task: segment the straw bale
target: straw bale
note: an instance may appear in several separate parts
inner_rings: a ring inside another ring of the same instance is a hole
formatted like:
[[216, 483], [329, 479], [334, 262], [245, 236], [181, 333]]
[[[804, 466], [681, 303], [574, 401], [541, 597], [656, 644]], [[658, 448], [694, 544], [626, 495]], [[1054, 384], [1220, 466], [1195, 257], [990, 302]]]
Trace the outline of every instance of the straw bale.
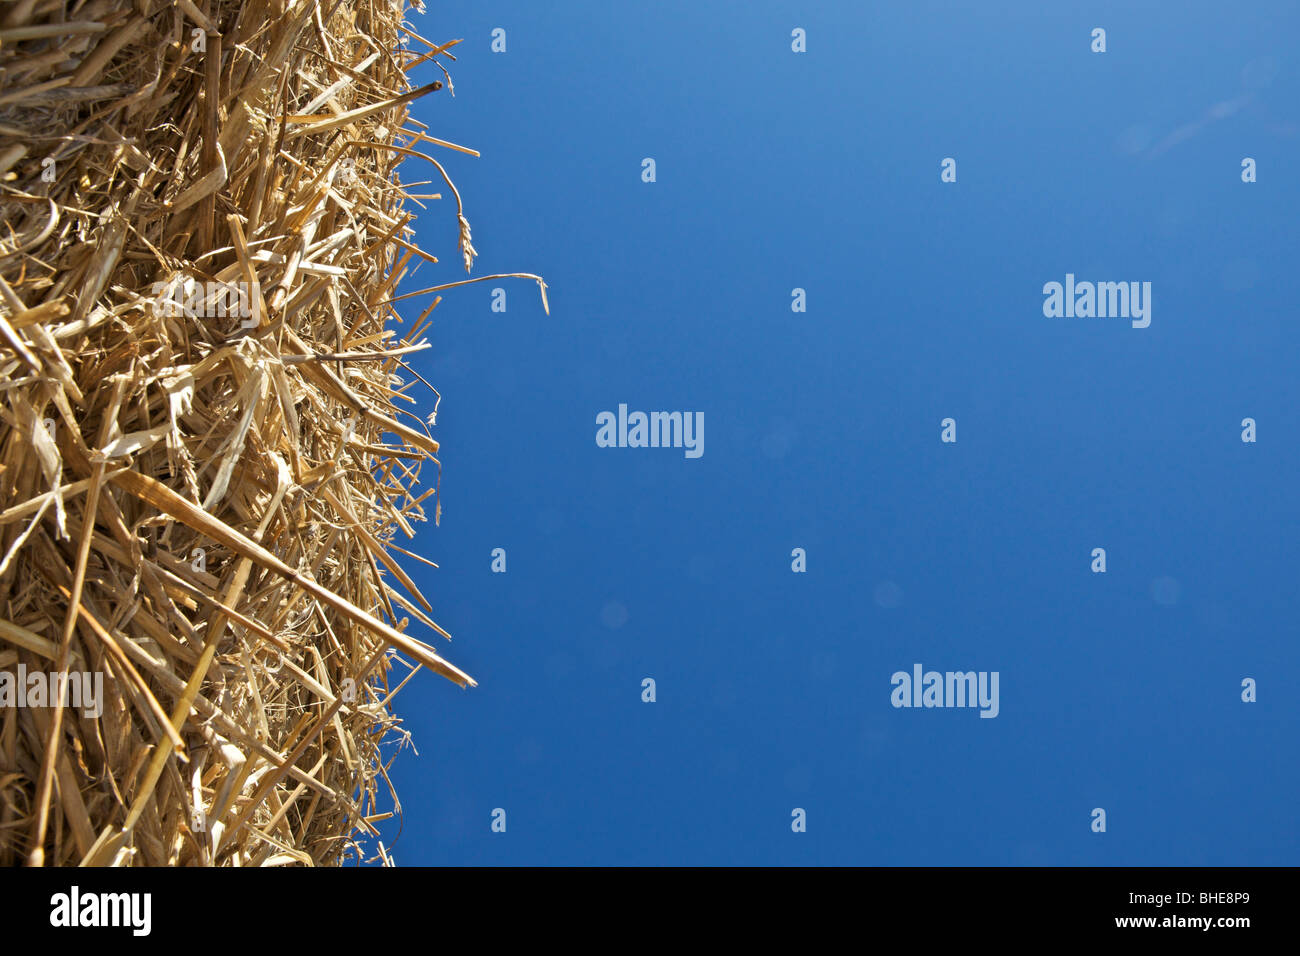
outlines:
[[[0, 865], [316, 865], [389, 858], [374, 825], [398, 803], [386, 770], [408, 738], [392, 708], [394, 695], [416, 671], [429, 670], [465, 687], [475, 682], [432, 646], [448, 635], [396, 555], [412, 553], [394, 543], [439, 513], [435, 391], [408, 394], [420, 378], [408, 365], [441, 292], [475, 278], [397, 296], [403, 278], [438, 261], [416, 246], [409, 206], [434, 196], [402, 183], [399, 172], [427, 162], [456, 203], [430, 206], [430, 217], [454, 230], [466, 270], [475, 257], [461, 199], [432, 150], [474, 151], [434, 138], [407, 113], [417, 96], [449, 94], [455, 41], [436, 46], [404, 24], [405, 0], [133, 0], [16, 0], [0, 5], [0, 698], [19, 676], [102, 675], [99, 706], [0, 706]], [[444, 79], [417, 87], [408, 78], [415, 66], [434, 61]], [[398, 309], [420, 313], [407, 327]]]

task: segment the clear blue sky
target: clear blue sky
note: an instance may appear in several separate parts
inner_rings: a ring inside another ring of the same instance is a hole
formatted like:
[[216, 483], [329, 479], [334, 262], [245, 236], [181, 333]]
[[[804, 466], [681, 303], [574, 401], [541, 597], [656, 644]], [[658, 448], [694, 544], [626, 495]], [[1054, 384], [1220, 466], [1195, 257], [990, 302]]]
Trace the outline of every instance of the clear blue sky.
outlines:
[[[437, 151], [462, 193], [480, 257], [473, 273], [540, 272], [550, 283], [549, 319], [531, 282], [489, 283], [452, 291], [438, 307], [422, 372], [441, 392], [443, 522], [417, 540], [440, 570], [408, 564], [456, 640], [445, 654], [480, 681], [470, 692], [425, 675], [396, 699], [418, 747], [393, 766], [405, 823], [383, 829], [398, 864], [1211, 864], [1298, 864], [1297, 544], [1300, 396], [1295, 225], [1300, 189], [1295, 3], [1006, 3], [434, 2], [415, 27], [437, 42], [457, 37], [454, 99], [441, 90], [414, 109], [434, 135], [482, 150], [482, 159]], [[1000, 711], [892, 708], [890, 675], [919, 662], [927, 669], [999, 672]], [[704, 412], [706, 452], [597, 447], [595, 416], [618, 407]], [[1136, 330], [1123, 318], [1045, 318], [1043, 285], [1069, 274], [1082, 280], [1151, 282], [1152, 325]], [[405, 290], [461, 278], [450, 197], [419, 218], [419, 241], [442, 261], [422, 268]], [[490, 311], [492, 286], [506, 287], [508, 312]], [[1258, 161], [1258, 183], [1241, 182], [1242, 158]], [[491, 549], [506, 548], [507, 573], [491, 573]], [[1090, 52], [1092, 28], [1107, 30], [1107, 53]], [[957, 420], [957, 443], [939, 441], [943, 418]], [[944, 157], [957, 160], [957, 183], [939, 181]], [[1258, 680], [1258, 702], [1241, 702], [1244, 677]], [[1092, 808], [1107, 810], [1107, 833], [1091, 832]], [[807, 549], [807, 573], [790, 571], [794, 547]], [[807, 289], [807, 313], [791, 312], [793, 288]], [[641, 182], [642, 158], [656, 159], [657, 183]], [[1257, 420], [1258, 442], [1240, 441], [1244, 417]], [[1107, 573], [1090, 572], [1095, 547], [1107, 549]], [[507, 53], [490, 52], [494, 27], [506, 29]], [[791, 52], [793, 28], [807, 30], [807, 53]], [[807, 810], [807, 833], [791, 832], [793, 808]], [[641, 702], [642, 678], [657, 681], [657, 702]], [[505, 834], [489, 829], [496, 807], [507, 810]], [[437, 175], [410, 162], [406, 181]]]

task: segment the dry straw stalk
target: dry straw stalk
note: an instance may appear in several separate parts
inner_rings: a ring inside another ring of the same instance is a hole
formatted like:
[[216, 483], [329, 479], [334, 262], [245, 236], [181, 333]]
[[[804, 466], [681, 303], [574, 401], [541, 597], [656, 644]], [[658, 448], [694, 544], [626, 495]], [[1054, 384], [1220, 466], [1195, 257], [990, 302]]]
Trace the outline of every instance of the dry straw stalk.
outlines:
[[[435, 46], [403, 24], [405, 0], [8, 0], [0, 5], [0, 703], [0, 865], [318, 865], [365, 859], [391, 793], [382, 746], [406, 742], [391, 700], [413, 670], [429, 669], [464, 687], [475, 682], [411, 631], [449, 637], [392, 551], [439, 507], [436, 488], [420, 489], [421, 464], [437, 465], [438, 446], [407, 392], [408, 361], [445, 284], [397, 298], [397, 286], [415, 264], [438, 261], [416, 246], [398, 163], [428, 160], [454, 193], [459, 251], [467, 270], [475, 257], [459, 194], [427, 147], [474, 152], [431, 136], [406, 112], [414, 98], [450, 88], [450, 78], [414, 89], [407, 76], [418, 64], [454, 59], [454, 42]], [[46, 706], [5, 699], [21, 675], [102, 675], [99, 706]], [[432, 298], [405, 335], [396, 302]]]

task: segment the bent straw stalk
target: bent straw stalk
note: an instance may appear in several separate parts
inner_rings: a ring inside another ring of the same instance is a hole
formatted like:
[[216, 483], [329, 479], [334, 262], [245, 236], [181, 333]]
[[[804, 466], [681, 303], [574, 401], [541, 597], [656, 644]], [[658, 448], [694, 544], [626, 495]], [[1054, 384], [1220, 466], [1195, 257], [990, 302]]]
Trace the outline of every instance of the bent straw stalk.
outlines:
[[[443, 80], [416, 87], [407, 77], [420, 64], [454, 59], [455, 40], [435, 46], [402, 23], [406, 0], [177, 0], [20, 0], [0, 8], [0, 733], [0, 865], [322, 865], [369, 859], [382, 797], [401, 811], [386, 771], [408, 736], [390, 707], [394, 695], [421, 669], [466, 687], [475, 681], [410, 630], [413, 621], [446, 638], [429, 603], [397, 561], [396, 534], [413, 537], [438, 491], [418, 487], [422, 464], [440, 468], [425, 422], [396, 402], [412, 403], [400, 374], [428, 343], [402, 331], [396, 303], [462, 283], [398, 297], [396, 289], [413, 265], [438, 261], [415, 245], [407, 201], [439, 197], [407, 193], [396, 166], [430, 162], [455, 196], [454, 232], [467, 271], [475, 255], [460, 196], [440, 163], [414, 146], [478, 154], [429, 134], [407, 114], [412, 100], [444, 89]], [[440, 299], [434, 295], [416, 322], [421, 328]]]

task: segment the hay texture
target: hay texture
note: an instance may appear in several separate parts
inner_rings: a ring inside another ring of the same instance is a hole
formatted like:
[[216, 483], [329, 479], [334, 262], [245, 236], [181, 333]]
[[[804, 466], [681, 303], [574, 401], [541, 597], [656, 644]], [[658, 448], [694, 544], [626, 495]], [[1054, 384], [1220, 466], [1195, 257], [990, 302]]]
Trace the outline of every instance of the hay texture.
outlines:
[[[431, 151], [471, 151], [432, 137], [406, 113], [417, 95], [450, 95], [450, 77], [415, 89], [407, 77], [418, 64], [454, 60], [451, 47], [421, 39], [403, 21], [405, 0], [133, 0], [8, 0], [0, 5], [0, 676], [11, 693], [0, 709], [0, 865], [315, 865], [388, 858], [373, 826], [396, 801], [385, 770], [406, 737], [391, 709], [394, 694], [418, 671], [432, 671], [464, 687], [475, 683], [431, 646], [447, 636], [398, 558], [420, 560], [394, 543], [438, 512], [436, 443], [429, 433], [437, 396], [407, 364], [442, 290], [467, 279], [395, 298], [398, 282], [418, 264], [438, 261], [412, 244], [413, 205], [454, 232], [466, 271], [475, 255], [459, 196]], [[58, 691], [59, 674], [103, 675], [101, 709], [12, 698], [22, 672]], [[401, 161], [446, 180], [448, 200], [399, 181]]]

